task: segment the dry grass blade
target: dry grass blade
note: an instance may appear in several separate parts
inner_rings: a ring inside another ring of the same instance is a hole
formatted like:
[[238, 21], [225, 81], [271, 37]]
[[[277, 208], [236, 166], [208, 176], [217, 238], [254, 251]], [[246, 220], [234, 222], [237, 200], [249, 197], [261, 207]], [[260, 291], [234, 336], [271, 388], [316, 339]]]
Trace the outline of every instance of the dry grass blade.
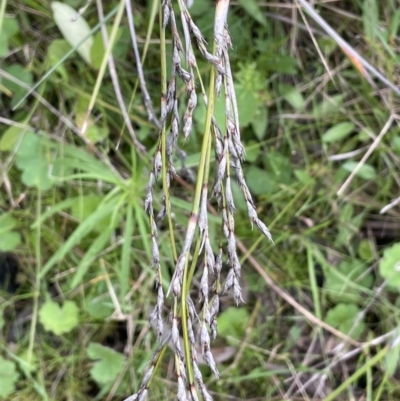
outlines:
[[376, 87], [368, 73], [369, 72], [391, 89], [398, 95], [400, 95], [400, 89], [398, 88], [364, 58], [356, 52], [354, 48], [351, 46], [341, 37], [336, 32], [314, 9], [306, 0], [294, 0], [299, 3], [322, 29], [337, 43], [362, 75], [374, 88]]

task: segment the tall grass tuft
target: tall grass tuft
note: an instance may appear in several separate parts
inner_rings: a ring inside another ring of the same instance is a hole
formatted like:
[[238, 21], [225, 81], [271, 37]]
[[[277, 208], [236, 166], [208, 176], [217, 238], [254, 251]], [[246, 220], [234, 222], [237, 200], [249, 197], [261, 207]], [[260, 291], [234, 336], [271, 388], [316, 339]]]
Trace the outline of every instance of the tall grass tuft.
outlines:
[[[160, 48], [162, 72], [161, 83], [161, 126], [145, 201], [145, 208], [150, 220], [152, 243], [152, 264], [156, 272], [157, 303], [150, 317], [154, 324], [160, 345], [153, 356], [149, 367], [137, 392], [125, 401], [146, 399], [151, 382], [168, 344], [172, 347], [174, 353], [178, 400], [199, 400], [199, 393], [204, 400], [212, 399], [205, 386], [198, 364], [197, 350], [201, 350], [202, 358], [217, 378], [219, 374], [211, 349], [211, 340], [217, 337], [217, 318], [220, 293], [231, 292], [237, 304], [242, 301], [242, 293], [239, 281], [241, 269], [236, 247], [235, 232], [235, 207], [230, 176], [235, 175], [247, 206], [250, 223], [255, 226], [272, 242], [272, 238], [267, 227], [258, 217], [255, 206], [243, 173], [244, 148], [240, 136], [237, 105], [229, 56], [229, 49], [232, 44], [227, 25], [229, 0], [216, 1], [212, 50], [191, 17], [188, 5], [184, 0], [177, 0], [178, 12], [174, 9], [172, 0], [164, 0], [160, 5]], [[193, 131], [193, 113], [199, 102], [199, 94], [207, 109], [194, 196], [182, 248], [177, 249], [170, 198], [170, 185], [176, 175], [174, 160], [179, 134], [187, 141]], [[159, 223], [165, 219], [167, 223], [174, 264], [174, 271], [168, 290], [164, 293], [158, 237]], [[209, 231], [207, 206], [209, 197], [216, 197], [222, 218], [219, 250], [212, 248]], [[225, 93], [225, 131], [221, 130], [214, 116], [215, 98]], [[202, 57], [210, 64], [209, 85], [207, 94], [198, 69], [197, 57]], [[202, 266], [199, 302], [192, 299], [190, 290], [196, 266]], [[162, 181], [162, 208], [157, 214], [154, 209], [155, 183]], [[186, 90], [186, 100], [184, 116], [179, 115], [178, 85], [184, 83]], [[167, 54], [166, 39], [169, 34], [172, 40], [172, 73], [167, 77]], [[215, 175], [213, 183], [209, 185], [211, 170], [211, 151], [215, 152]], [[224, 280], [221, 276], [223, 261], [229, 265], [229, 271]], [[169, 305], [166, 301], [170, 296], [172, 300]], [[164, 327], [167, 319], [168, 327]]]

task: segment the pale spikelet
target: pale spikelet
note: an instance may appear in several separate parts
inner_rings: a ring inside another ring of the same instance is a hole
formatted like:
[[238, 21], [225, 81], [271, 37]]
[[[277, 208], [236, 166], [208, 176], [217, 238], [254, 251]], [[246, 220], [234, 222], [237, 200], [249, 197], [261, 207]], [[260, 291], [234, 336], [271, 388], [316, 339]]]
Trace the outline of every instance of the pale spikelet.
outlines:
[[179, 372], [183, 382], [185, 384], [187, 383], [186, 368], [184, 361], [185, 360], [179, 359], [178, 363], [179, 365]]
[[150, 174], [149, 180], [149, 184], [147, 186], [146, 195], [144, 203], [144, 208], [147, 213], [152, 214], [153, 212], [153, 186], [155, 182], [155, 176], [153, 172], [153, 170]]
[[157, 214], [156, 219], [157, 222], [161, 222], [164, 218], [166, 215], [166, 210], [167, 212], [165, 201], [166, 203], [166, 200], [164, 196], [162, 198], [162, 205], [160, 210]]
[[169, 1], [163, 1], [162, 5], [163, 9], [163, 29], [165, 29], [169, 21], [170, 15], [171, 13]]
[[155, 265], [159, 264], [160, 258], [159, 250], [158, 245], [156, 234], [155, 232], [154, 235], [152, 233], [152, 264]]
[[230, 232], [228, 215], [227, 211], [225, 207], [224, 206], [222, 210], [223, 232], [224, 236], [227, 240], [229, 238], [229, 234]]
[[216, 156], [217, 166], [215, 182], [212, 190], [212, 194], [217, 200], [218, 206], [221, 207], [223, 199], [222, 196], [222, 183], [226, 173], [227, 161], [228, 141], [226, 137], [223, 141], [219, 134], [215, 140], [216, 146], [215, 150]]
[[195, 340], [195, 336], [194, 334], [192, 322], [193, 320], [190, 316], [188, 319], [188, 334], [189, 340], [192, 346], [194, 346], [196, 342]]
[[175, 271], [171, 280], [171, 284], [168, 290], [167, 295], [167, 296], [170, 294], [171, 290], [175, 297], [179, 296], [181, 293], [181, 288], [183, 275], [186, 259], [186, 254], [182, 254], [179, 258], [176, 265], [175, 270]]
[[202, 299], [208, 299], [208, 268], [207, 264], [204, 265], [202, 277], [200, 283], [200, 291], [199, 298]]
[[178, 383], [177, 400], [180, 401], [188, 401], [188, 399], [186, 393], [185, 385], [183, 380], [181, 376], [178, 376]]
[[138, 401], [146, 401], [147, 399], [148, 392], [147, 388], [145, 389], [144, 389], [141, 393], [138, 398]]
[[197, 104], [197, 97], [194, 86], [193, 80], [192, 80], [187, 84], [188, 100], [187, 107], [184, 116], [184, 123], [183, 132], [185, 140], [187, 140], [192, 130], [193, 116], [193, 112]]
[[208, 230], [208, 226], [207, 205], [207, 195], [208, 193], [207, 188], [208, 190], [207, 185], [203, 185], [202, 192], [202, 194], [200, 204], [200, 209], [198, 221], [198, 225], [200, 232], [200, 233], [204, 240], [204, 237]]
[[154, 175], [156, 180], [157, 180], [162, 169], [162, 157], [161, 152], [162, 151], [158, 150], [155, 156], [154, 161]]
[[201, 393], [204, 400], [205, 401], [212, 401], [212, 398], [208, 392], [204, 384], [201, 373], [196, 362], [193, 363], [194, 373], [195, 379], [197, 383]]
[[165, 109], [166, 113], [165, 117], [173, 110], [176, 102], [176, 89], [175, 72], [174, 72], [169, 83], [167, 90], [166, 105]]
[[154, 365], [152, 365], [147, 371], [142, 381], [142, 385], [146, 388], [152, 375], [154, 371]]
[[164, 325], [163, 323], [162, 312], [164, 304], [164, 295], [163, 288], [161, 282], [161, 270], [159, 266], [157, 273], [156, 285], [157, 291], [157, 303], [150, 317], [150, 322], [155, 321], [156, 321], [157, 337], [159, 341], [162, 338]]
[[214, 253], [212, 249], [210, 240], [208, 235], [206, 236], [205, 245], [205, 249], [206, 261], [207, 265], [211, 272], [214, 272], [215, 270], [215, 258]]
[[224, 285], [224, 292], [232, 291], [235, 300], [237, 304], [243, 302], [241, 289], [240, 286], [238, 278], [233, 268], [229, 270], [229, 272]]
[[216, 338], [217, 334], [217, 316], [219, 312], [219, 298], [218, 294], [215, 294], [212, 301], [210, 308], [210, 322], [211, 336], [213, 340]]
[[202, 349], [202, 355], [204, 360], [217, 378], [219, 377], [219, 373], [217, 369], [216, 364], [210, 349], [211, 349], [210, 344], [210, 337], [207, 329], [205, 323], [203, 323], [201, 327], [200, 334], [200, 341]]

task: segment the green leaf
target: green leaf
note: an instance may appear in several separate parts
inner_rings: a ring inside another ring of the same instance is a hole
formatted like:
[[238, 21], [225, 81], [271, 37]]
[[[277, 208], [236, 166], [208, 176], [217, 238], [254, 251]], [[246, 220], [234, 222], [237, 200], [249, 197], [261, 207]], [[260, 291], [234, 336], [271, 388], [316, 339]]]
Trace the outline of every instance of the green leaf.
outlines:
[[396, 135], [398, 136], [394, 136], [391, 142], [392, 149], [398, 154], [396, 155], [400, 155], [400, 136]]
[[35, 354], [30, 353], [28, 349], [26, 348], [22, 350], [21, 354], [18, 355], [18, 364], [20, 369], [26, 374], [32, 373], [36, 371], [38, 368], [40, 363], [39, 360], [38, 356]]
[[22, 170], [22, 182], [29, 187], [34, 186], [43, 190], [48, 190], [56, 183], [49, 176], [49, 165], [54, 161], [47, 142], [43, 140], [40, 136], [28, 130], [24, 136], [17, 150], [15, 159], [17, 167]]
[[345, 122], [337, 124], [326, 131], [322, 136], [322, 141], [326, 143], [328, 143], [338, 141], [348, 136], [354, 129], [354, 124], [350, 122]]
[[395, 12], [391, 14], [390, 19], [391, 17], [390, 24], [390, 36], [391, 38], [396, 37], [400, 26], [400, 10], [398, 7]]
[[267, 26], [267, 21], [265, 17], [256, 0], [239, 0], [239, 3], [248, 14], [258, 22], [265, 27]]
[[[99, 32], [95, 34], [91, 51], [91, 60], [93, 68], [99, 69], [101, 65], [105, 53], [105, 49], [102, 32]], [[123, 32], [122, 28], [117, 29], [117, 35], [115, 41], [114, 47], [112, 53], [114, 57], [120, 57], [124, 55], [120, 53], [123, 53], [126, 47], [120, 40]], [[112, 26], [107, 26], [108, 39], [109, 38], [112, 30]], [[126, 59], [123, 56], [122, 59]]]
[[[251, 123], [253, 129], [255, 134], [256, 134], [257, 139], [261, 141], [264, 137], [267, 130], [268, 124], [268, 108], [266, 107], [259, 107], [256, 111], [253, 121]], [[249, 158], [247, 153], [246, 161], [251, 161]]]
[[280, 74], [296, 74], [298, 69], [298, 61], [295, 57], [289, 56], [291, 55], [280, 54], [275, 51], [270, 50], [261, 57], [259, 61], [264, 69], [271, 72], [276, 72]]
[[15, 227], [16, 223], [15, 219], [9, 214], [2, 214], [4, 215], [0, 215], [0, 236], [10, 231]]
[[15, 391], [15, 384], [19, 378], [19, 375], [16, 369], [16, 366], [14, 362], [6, 360], [0, 356], [0, 397], [7, 397]]
[[6, 130], [3, 134], [0, 140], [0, 151], [11, 151], [22, 137], [24, 134], [28, 132], [27, 130], [22, 128], [15, 125], [16, 126], [11, 126], [8, 128]]
[[229, 307], [223, 312], [219, 315], [217, 319], [218, 329], [219, 334], [223, 336], [234, 336], [240, 338], [244, 335], [247, 325], [249, 319], [249, 315], [247, 309], [243, 308]]
[[[361, 168], [357, 171], [356, 176], [357, 176], [366, 180], [372, 179], [376, 177], [377, 175], [374, 167], [368, 164], [363, 164]], [[341, 167], [346, 170], [350, 172], [354, 171], [358, 164], [358, 162], [349, 161], [344, 163]]]
[[[53, 12], [53, 16], [56, 24], [60, 30], [63, 36], [70, 45], [74, 48], [88, 35], [89, 35], [91, 30], [88, 24], [82, 15], [78, 15], [77, 11], [67, 4], [56, 2], [52, 2], [51, 5]], [[77, 50], [81, 57], [91, 66], [91, 50], [93, 43], [93, 37], [89, 36], [88, 38]]]
[[78, 320], [79, 310], [76, 304], [72, 301], [65, 301], [63, 305], [61, 306], [57, 303], [53, 301], [47, 301], [41, 306], [39, 313], [39, 320], [42, 324], [46, 331], [50, 331], [57, 335], [60, 335], [64, 333], [68, 333], [78, 326], [79, 321]]
[[249, 125], [254, 119], [257, 113], [258, 108], [260, 103], [255, 92], [251, 92], [244, 88], [240, 85], [237, 85], [236, 88], [237, 102], [239, 114], [239, 123], [241, 127], [245, 127]]
[[94, 229], [103, 219], [109, 216], [115, 209], [118, 204], [118, 200], [115, 196], [107, 202], [102, 203], [93, 213], [80, 224], [77, 228], [68, 238], [65, 243], [63, 243], [42, 268], [40, 275], [42, 277], [60, 260], [68, 254], [75, 245], [79, 243], [81, 239]]
[[[30, 87], [33, 81], [33, 77], [31, 72], [24, 68], [19, 64], [14, 64], [10, 66], [6, 66], [2, 67], [4, 71], [23, 83], [27, 84]], [[25, 94], [26, 88], [15, 82], [11, 81], [4, 77], [2, 77], [2, 85], [13, 93], [12, 97], [11, 106], [14, 108], [17, 104], [21, 95]], [[24, 102], [17, 107], [20, 109], [25, 102]]]
[[330, 268], [326, 273], [324, 288], [329, 291], [330, 298], [336, 301], [347, 301], [354, 300], [354, 297], [360, 296], [361, 292], [371, 288], [373, 284], [373, 274], [365, 274], [365, 270], [366, 268], [364, 264], [358, 260], [342, 261], [337, 268]]
[[106, 318], [111, 316], [115, 309], [112, 303], [103, 300], [99, 300], [97, 297], [92, 300], [86, 303], [86, 311], [92, 318], [97, 319], [104, 321]]
[[252, 194], [257, 195], [266, 195], [271, 193], [277, 189], [277, 185], [275, 180], [272, 174], [266, 171], [255, 166], [251, 166], [246, 172], [246, 180], [250, 190]]
[[328, 324], [336, 328], [342, 332], [348, 334], [352, 337], [356, 339], [361, 335], [365, 328], [365, 323], [361, 321], [353, 328], [354, 323], [360, 310], [356, 304], [341, 303], [336, 306], [328, 311], [325, 320]]
[[90, 343], [87, 351], [89, 358], [96, 361], [90, 370], [90, 374], [93, 380], [97, 382], [98, 384], [103, 385], [111, 383], [115, 380], [123, 368], [125, 361], [125, 357], [121, 354], [109, 348], [97, 343]]
[[77, 268], [70, 287], [73, 289], [75, 289], [89, 269], [93, 262], [93, 260], [104, 248], [106, 244], [110, 239], [112, 233], [115, 227], [109, 226], [94, 240], [92, 242], [90, 246], [85, 253]]
[[369, 39], [374, 40], [375, 36], [376, 36], [375, 32], [379, 27], [379, 11], [378, 6], [376, 0], [364, 0], [363, 7], [363, 15], [364, 31], [366, 35]]
[[373, 249], [371, 245], [370, 239], [366, 238], [362, 240], [361, 240], [358, 246], [358, 254], [360, 257], [362, 259], [367, 261], [372, 259], [374, 256], [372, 249]]
[[391, 287], [400, 288], [400, 243], [397, 243], [389, 247], [384, 250], [383, 257], [380, 261], [379, 265], [379, 269], [380, 273], [383, 278], [388, 280], [388, 285]]
[[19, 233], [15, 232], [9, 232], [0, 237], [0, 251], [7, 252], [14, 250], [21, 242], [21, 237]]
[[397, 344], [395, 346], [391, 348], [390, 352], [387, 353], [383, 362], [386, 372], [389, 376], [393, 376], [397, 370], [398, 366], [399, 366], [400, 356], [400, 344], [397, 338], [399, 334], [397, 331], [395, 335], [397, 337], [393, 338], [393, 342]]
[[8, 55], [9, 51], [9, 38], [19, 32], [19, 27], [17, 22], [14, 18], [4, 17], [0, 37], [0, 57], [3, 57]]
[[48, 48], [48, 57], [49, 63], [51, 67], [56, 67], [56, 70], [61, 76], [66, 81], [68, 81], [68, 73], [64, 65], [60, 62], [66, 53], [70, 50], [71, 46], [67, 42], [66, 40], [62, 39], [56, 39], [58, 40], [53, 40]]
[[300, 91], [294, 86], [289, 85], [285, 84], [281, 84], [278, 89], [280, 94], [294, 109], [299, 110], [303, 109], [304, 103], [304, 98]]
[[4, 214], [0, 216], [0, 251], [7, 252], [14, 250], [21, 242], [21, 237], [19, 233], [12, 231], [16, 224], [15, 219], [9, 214]]

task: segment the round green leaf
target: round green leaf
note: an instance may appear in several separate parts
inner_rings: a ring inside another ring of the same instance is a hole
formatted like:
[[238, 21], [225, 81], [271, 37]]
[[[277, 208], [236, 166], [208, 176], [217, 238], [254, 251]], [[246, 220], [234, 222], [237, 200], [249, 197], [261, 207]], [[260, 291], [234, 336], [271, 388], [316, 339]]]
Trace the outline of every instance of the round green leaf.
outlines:
[[330, 325], [336, 328], [342, 332], [350, 335], [354, 338], [357, 338], [361, 335], [365, 328], [365, 323], [361, 321], [353, 328], [355, 321], [360, 310], [356, 304], [341, 303], [336, 306], [328, 311], [325, 321]]
[[39, 314], [39, 321], [44, 325], [45, 330], [50, 331], [57, 335], [69, 332], [75, 328], [78, 324], [78, 318], [79, 310], [77, 306], [74, 302], [70, 301], [65, 301], [62, 307], [55, 302], [51, 301], [47, 301], [41, 308]]
[[88, 348], [87, 351], [89, 358], [96, 361], [93, 366], [90, 370], [90, 374], [93, 379], [98, 383], [103, 385], [114, 381], [122, 370], [125, 360], [124, 356], [110, 348], [97, 343], [91, 343]]
[[16, 371], [16, 367], [14, 362], [6, 360], [0, 356], [0, 397], [8, 397], [15, 389], [15, 382], [18, 380], [19, 376], [18, 372]]
[[384, 251], [383, 257], [380, 262], [379, 266], [379, 270], [382, 277], [388, 280], [391, 287], [400, 288], [400, 243], [396, 243]]

